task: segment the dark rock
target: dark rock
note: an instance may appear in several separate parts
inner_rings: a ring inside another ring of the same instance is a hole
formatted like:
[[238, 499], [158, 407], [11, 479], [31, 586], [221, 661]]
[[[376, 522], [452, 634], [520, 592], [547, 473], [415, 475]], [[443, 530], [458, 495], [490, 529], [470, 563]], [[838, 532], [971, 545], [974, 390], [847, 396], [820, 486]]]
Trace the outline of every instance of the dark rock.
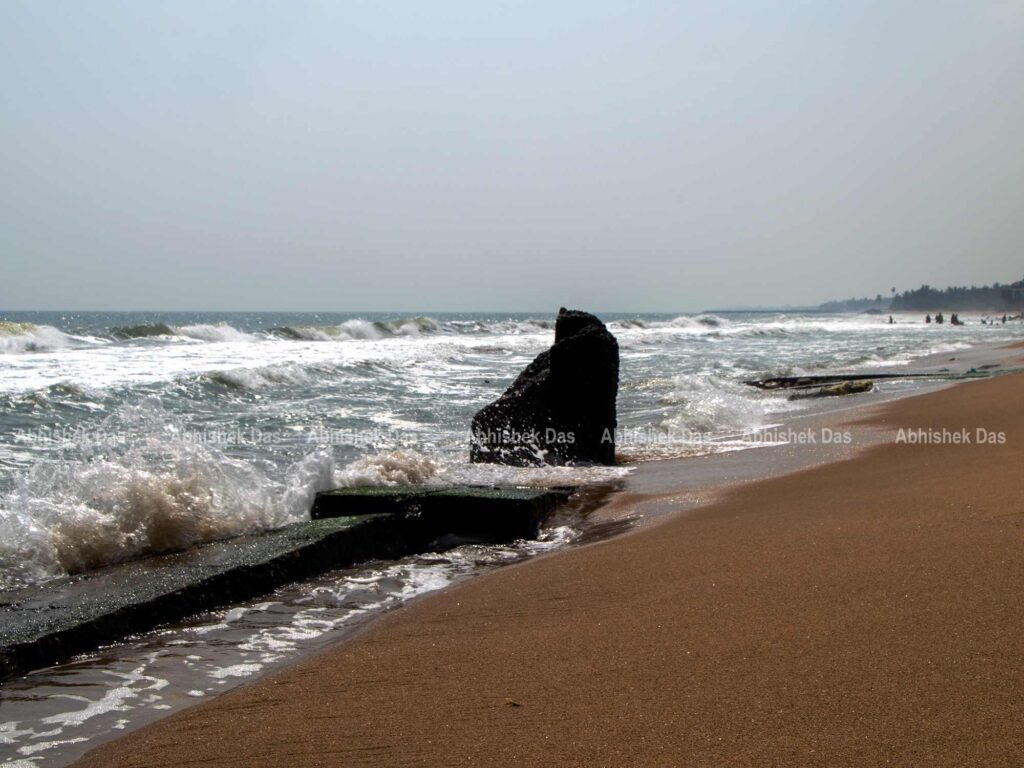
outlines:
[[526, 466], [573, 464], [614, 464], [616, 409], [619, 362], [617, 341], [598, 318], [589, 313], [561, 308], [556, 322], [554, 345], [531, 363], [498, 399], [479, 411], [472, 421], [471, 461]]

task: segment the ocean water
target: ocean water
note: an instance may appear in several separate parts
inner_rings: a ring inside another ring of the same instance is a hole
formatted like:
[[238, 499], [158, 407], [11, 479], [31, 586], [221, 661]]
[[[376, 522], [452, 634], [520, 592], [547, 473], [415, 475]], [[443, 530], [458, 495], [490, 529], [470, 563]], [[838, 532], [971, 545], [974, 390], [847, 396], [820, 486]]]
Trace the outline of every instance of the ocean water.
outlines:
[[[468, 426], [475, 411], [499, 395], [524, 366], [553, 340], [553, 316], [454, 314], [413, 315], [162, 313], [0, 313], [0, 590], [42, 584], [66, 574], [305, 520], [316, 491], [340, 485], [429, 483], [604, 484], [616, 482], [638, 460], [682, 456], [765, 445], [756, 432], [807, 406], [742, 384], [749, 377], [906, 365], [918, 356], [1024, 337], [1022, 324], [989, 326], [968, 315], [965, 327], [925, 325], [918, 316], [898, 315], [892, 326], [879, 316], [782, 313], [602, 316], [621, 344], [618, 467], [521, 469], [468, 464]], [[335, 572], [225, 610], [211, 612], [0, 686], [0, 766], [63, 766], [96, 744], [315, 650], [383, 611], [461, 578], [579, 541], [587, 532], [585, 493], [534, 541], [492, 546], [447, 541], [443, 551]]]
[[[468, 423], [477, 409], [497, 396], [525, 364], [552, 342], [554, 318], [498, 315], [446, 315], [45, 313], [0, 313], [0, 589], [16, 587], [133, 558], [304, 520], [316, 491], [337, 485], [472, 482], [542, 484], [609, 479], [623, 469], [517, 469], [467, 464]], [[975, 341], [1018, 338], [1020, 326], [925, 326], [919, 317], [901, 316], [895, 326], [869, 315], [704, 314], [691, 316], [608, 315], [604, 318], [621, 345], [620, 461], [735, 447], [745, 432], [763, 425], [793, 404], [742, 385], [743, 379], [827, 369], [902, 364], [919, 355], [957, 348]]]

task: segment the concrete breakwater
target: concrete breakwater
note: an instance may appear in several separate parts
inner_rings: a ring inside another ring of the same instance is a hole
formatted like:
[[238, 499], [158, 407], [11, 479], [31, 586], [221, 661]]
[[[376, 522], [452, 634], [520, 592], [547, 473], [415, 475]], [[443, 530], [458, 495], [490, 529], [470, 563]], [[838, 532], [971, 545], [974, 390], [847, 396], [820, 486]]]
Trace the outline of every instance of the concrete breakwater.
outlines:
[[494, 542], [536, 537], [542, 522], [573, 493], [571, 488], [543, 489], [476, 487], [343, 488], [318, 495], [310, 520], [260, 535], [215, 542], [190, 551], [153, 557], [62, 579], [37, 587], [0, 593], [0, 681], [60, 662], [117, 640], [202, 612], [269, 593], [279, 586], [367, 560], [396, 558], [422, 551], [444, 549], [467, 539]]

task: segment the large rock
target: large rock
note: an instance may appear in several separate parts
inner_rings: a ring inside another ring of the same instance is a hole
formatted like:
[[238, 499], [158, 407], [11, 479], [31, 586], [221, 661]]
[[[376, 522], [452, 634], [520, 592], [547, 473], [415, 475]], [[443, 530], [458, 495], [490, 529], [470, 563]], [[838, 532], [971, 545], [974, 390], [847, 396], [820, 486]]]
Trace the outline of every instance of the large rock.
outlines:
[[541, 354], [520, 374], [499, 399], [481, 409], [472, 420], [471, 461], [498, 463], [520, 466], [536, 466], [544, 464], [613, 464], [615, 451], [616, 405], [619, 362], [617, 341], [598, 318], [588, 313], [561, 308], [557, 317], [554, 346]]

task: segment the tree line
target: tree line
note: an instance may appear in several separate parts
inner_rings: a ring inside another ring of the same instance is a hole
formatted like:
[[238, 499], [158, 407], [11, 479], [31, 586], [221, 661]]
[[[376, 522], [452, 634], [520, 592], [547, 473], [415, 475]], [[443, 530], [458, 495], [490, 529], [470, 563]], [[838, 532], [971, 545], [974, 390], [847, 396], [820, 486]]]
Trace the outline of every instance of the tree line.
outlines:
[[855, 298], [827, 302], [820, 305], [818, 309], [831, 312], [876, 310], [889, 311], [959, 311], [964, 310], [1007, 311], [1024, 309], [1024, 280], [1013, 284], [1005, 285], [999, 283], [983, 286], [953, 286], [943, 289], [937, 289], [927, 285], [901, 292], [892, 291], [891, 299], [880, 294], [873, 298]]

